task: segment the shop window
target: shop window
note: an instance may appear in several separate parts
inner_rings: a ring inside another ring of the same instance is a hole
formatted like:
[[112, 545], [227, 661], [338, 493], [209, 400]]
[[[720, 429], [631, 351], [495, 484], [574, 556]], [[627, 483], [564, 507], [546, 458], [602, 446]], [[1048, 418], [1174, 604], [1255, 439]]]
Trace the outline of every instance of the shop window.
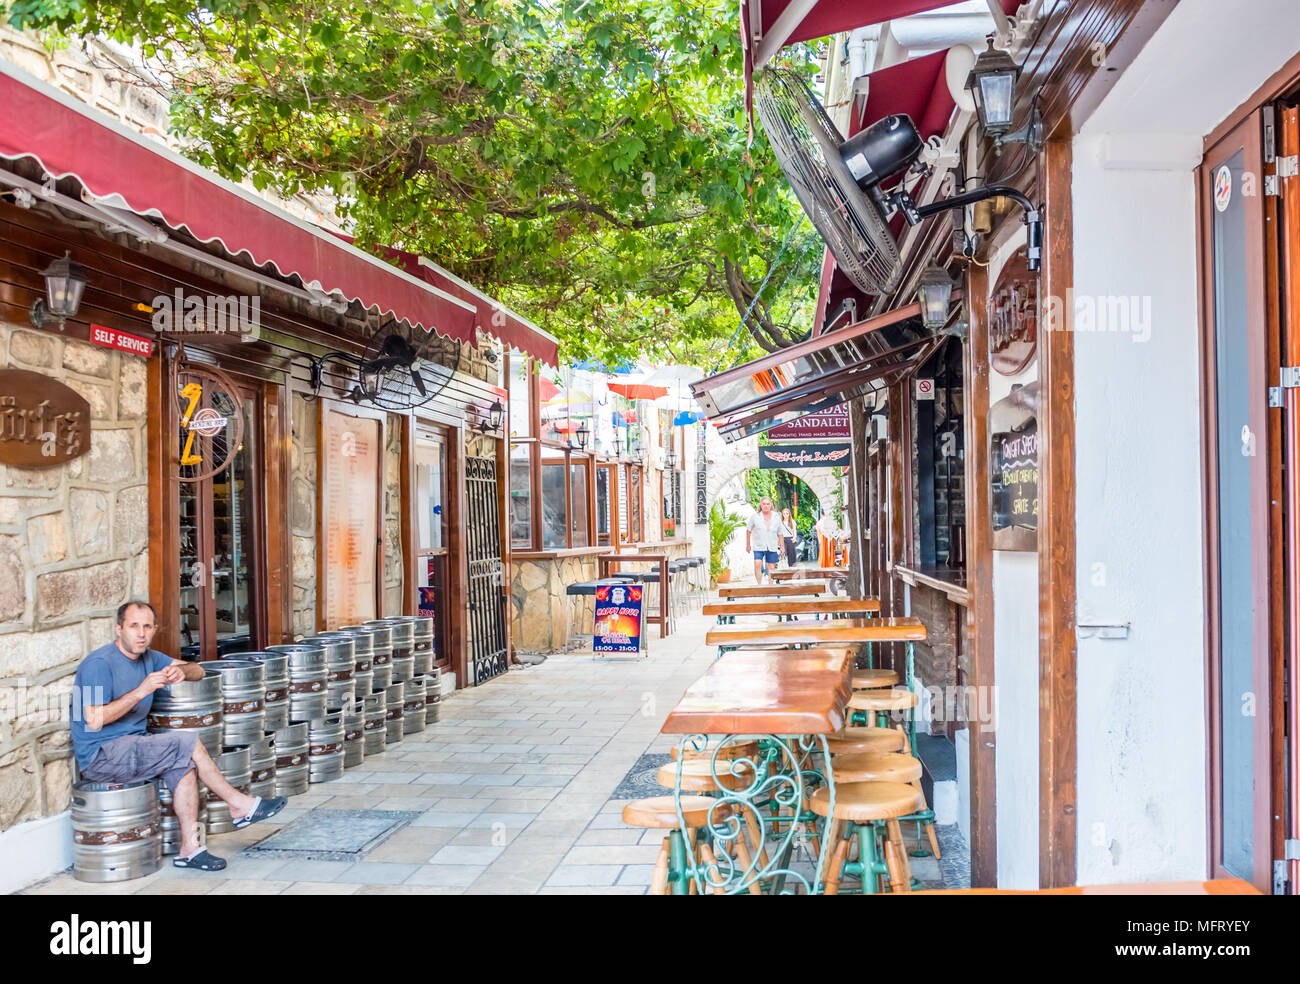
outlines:
[[447, 596], [449, 581], [449, 568], [447, 500], [448, 492], [447, 465], [447, 436], [442, 428], [421, 429], [416, 442], [415, 514], [416, 522], [415, 538], [417, 605], [420, 614], [434, 618], [434, 661], [440, 665], [449, 665], [449, 655], [445, 648], [449, 630]]
[[568, 547], [567, 530], [568, 517], [566, 488], [567, 458], [566, 452], [543, 446], [541, 467], [542, 487], [541, 503], [542, 507], [542, 550], [562, 549]]
[[379, 553], [383, 433], [381, 421], [352, 410], [330, 409], [323, 414], [321, 448], [322, 509], [320, 518], [325, 559], [323, 584], [318, 586], [318, 603], [327, 629], [378, 617], [380, 560]]
[[575, 547], [589, 546], [587, 519], [587, 466], [585, 458], [580, 459], [575, 456], [569, 465], [570, 485], [570, 505], [569, 514], [570, 546]]
[[510, 499], [511, 544], [514, 549], [530, 549], [533, 543], [532, 496], [532, 478], [533, 444], [512, 443], [510, 447], [509, 493]]

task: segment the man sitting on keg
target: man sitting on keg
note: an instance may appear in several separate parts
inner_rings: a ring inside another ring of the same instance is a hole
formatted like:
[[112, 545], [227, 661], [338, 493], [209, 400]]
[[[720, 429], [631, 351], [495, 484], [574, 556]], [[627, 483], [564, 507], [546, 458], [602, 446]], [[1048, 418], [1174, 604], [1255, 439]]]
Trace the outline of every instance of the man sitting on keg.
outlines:
[[241, 829], [277, 814], [286, 805], [283, 796], [267, 800], [238, 792], [226, 780], [194, 731], [173, 731], [163, 734], [147, 734], [146, 721], [157, 689], [184, 680], [200, 680], [205, 675], [201, 664], [172, 659], [149, 648], [156, 629], [156, 612], [149, 602], [133, 601], [118, 607], [114, 641], [94, 650], [79, 664], [75, 678], [74, 711], [71, 724], [73, 747], [81, 778], [90, 781], [128, 783], [162, 778], [171, 792], [181, 837], [180, 853], [173, 861], [175, 867], [214, 871], [226, 868], [226, 861], [207, 852], [199, 838], [197, 777], [229, 807], [234, 826]]

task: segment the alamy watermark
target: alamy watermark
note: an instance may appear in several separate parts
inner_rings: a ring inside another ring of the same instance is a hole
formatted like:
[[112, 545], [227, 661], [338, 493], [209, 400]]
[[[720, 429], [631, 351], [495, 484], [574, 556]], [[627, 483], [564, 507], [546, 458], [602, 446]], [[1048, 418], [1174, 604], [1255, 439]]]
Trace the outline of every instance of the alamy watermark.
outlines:
[[25, 678], [16, 678], [0, 684], [0, 720], [9, 720], [29, 727], [53, 723], [84, 722], [84, 708], [104, 705], [107, 701], [103, 687], [85, 687], [29, 684]]
[[1068, 288], [1064, 298], [1053, 295], [1038, 298], [1038, 323], [1042, 331], [1061, 331], [1129, 334], [1134, 343], [1144, 343], [1150, 340], [1152, 327], [1152, 300], [1150, 295], [1102, 295], [1076, 294], [1073, 288]]
[[171, 295], [161, 294], [152, 299], [152, 327], [158, 333], [226, 333], [246, 335], [256, 333], [260, 322], [260, 297], [256, 295], [209, 295], [187, 294], [178, 287]]

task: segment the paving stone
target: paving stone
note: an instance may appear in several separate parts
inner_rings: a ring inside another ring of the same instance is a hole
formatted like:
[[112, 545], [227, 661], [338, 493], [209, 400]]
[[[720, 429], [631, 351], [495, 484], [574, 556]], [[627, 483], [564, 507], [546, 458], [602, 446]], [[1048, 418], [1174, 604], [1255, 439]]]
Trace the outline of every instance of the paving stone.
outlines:
[[614, 885], [623, 869], [623, 865], [594, 865], [564, 864], [557, 868], [546, 882], [548, 887], [609, 886]]

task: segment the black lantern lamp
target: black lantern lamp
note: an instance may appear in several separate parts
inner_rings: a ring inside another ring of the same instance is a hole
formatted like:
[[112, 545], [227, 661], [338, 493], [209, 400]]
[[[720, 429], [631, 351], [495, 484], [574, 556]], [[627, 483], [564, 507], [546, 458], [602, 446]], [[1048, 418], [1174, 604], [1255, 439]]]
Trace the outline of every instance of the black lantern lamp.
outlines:
[[979, 55], [967, 78], [965, 88], [972, 92], [982, 128], [987, 135], [994, 138], [999, 137], [1011, 129], [1015, 87], [1021, 69], [1006, 51], [995, 49], [990, 38], [988, 49]]
[[580, 422], [576, 432], [576, 439], [580, 450], [585, 450], [590, 435], [590, 431], [585, 420]]
[[87, 281], [83, 266], [70, 259], [70, 251], [66, 251], [64, 257], [55, 260], [43, 271], [46, 287], [46, 297], [38, 299], [31, 308], [30, 319], [34, 327], [41, 328], [51, 319], [57, 319], [59, 330], [64, 330], [66, 320], [75, 316], [79, 308]]
[[495, 432], [501, 429], [505, 407], [499, 400], [493, 402], [488, 409], [488, 417], [481, 419], [475, 427], [480, 433], [485, 435], [490, 432]]
[[676, 469], [677, 465], [677, 457], [675, 451], [675, 449], [670, 447], [667, 451], [665, 457], [665, 466], [667, 470], [671, 471]]
[[932, 262], [923, 272], [918, 283], [917, 294], [921, 309], [922, 322], [927, 330], [936, 331], [943, 327], [949, 318], [953, 282], [946, 270]]

